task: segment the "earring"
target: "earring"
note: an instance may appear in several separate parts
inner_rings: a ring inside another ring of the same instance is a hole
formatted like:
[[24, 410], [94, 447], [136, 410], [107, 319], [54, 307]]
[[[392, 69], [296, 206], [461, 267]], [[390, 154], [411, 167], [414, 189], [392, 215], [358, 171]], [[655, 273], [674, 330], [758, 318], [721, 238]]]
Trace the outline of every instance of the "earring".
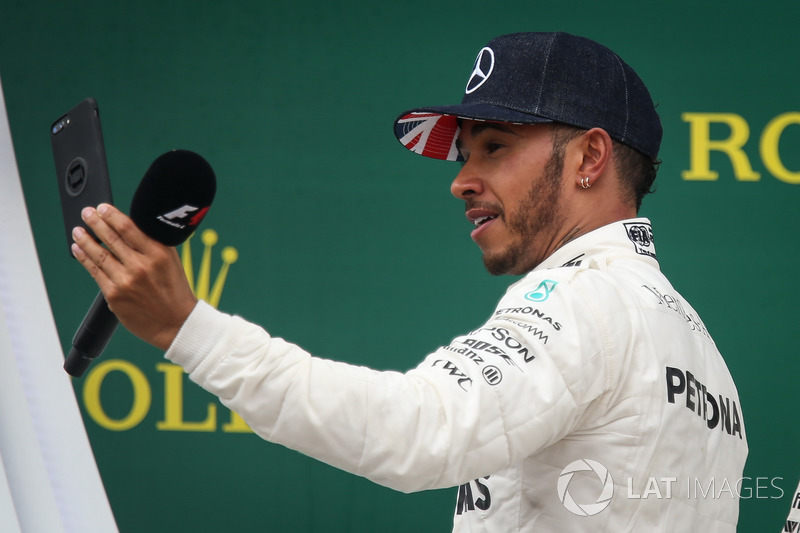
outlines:
[[581, 187], [585, 189], [587, 189], [591, 187], [591, 184], [589, 180], [591, 178], [587, 177], [582, 177], [581, 180]]

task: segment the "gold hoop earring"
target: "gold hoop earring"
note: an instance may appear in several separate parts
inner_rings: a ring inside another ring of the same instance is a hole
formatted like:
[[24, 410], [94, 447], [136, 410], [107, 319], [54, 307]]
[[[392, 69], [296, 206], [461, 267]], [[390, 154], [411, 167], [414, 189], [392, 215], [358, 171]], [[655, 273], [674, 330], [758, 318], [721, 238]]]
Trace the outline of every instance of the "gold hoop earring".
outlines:
[[582, 177], [580, 182], [583, 189], [587, 189], [591, 187], [590, 178], [588, 177]]

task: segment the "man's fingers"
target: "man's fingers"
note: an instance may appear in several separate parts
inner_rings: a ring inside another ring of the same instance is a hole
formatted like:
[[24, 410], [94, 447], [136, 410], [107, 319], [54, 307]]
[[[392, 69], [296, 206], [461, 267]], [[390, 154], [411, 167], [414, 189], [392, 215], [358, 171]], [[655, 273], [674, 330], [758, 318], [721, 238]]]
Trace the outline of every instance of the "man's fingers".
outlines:
[[[95, 243], [90, 243], [86, 240], [87, 246], [84, 246], [82, 242], [78, 241], [73, 233], [73, 238], [96, 264], [102, 269], [109, 254], [119, 259], [120, 262], [125, 262], [126, 258], [130, 256], [133, 251], [129, 245], [125, 242], [119, 233], [106, 223], [95, 208], [91, 207], [86, 207], [81, 211], [81, 216], [84, 221], [101, 242], [107, 246], [107, 249]], [[111, 274], [111, 270], [106, 270], [107, 274]], [[98, 246], [93, 246], [90, 244], [95, 244]]]
[[111, 285], [111, 281], [107, 273], [102, 270], [101, 265], [107, 261], [116, 259], [110, 256], [109, 252], [101, 246], [82, 228], [79, 227], [74, 229], [72, 233], [74, 242], [71, 248], [73, 255], [92, 277], [97, 283], [101, 290]]
[[87, 206], [82, 212], [82, 218], [95, 234], [123, 264], [142, 253], [146, 253], [151, 241], [147, 236], [138, 229], [131, 219], [114, 207], [108, 204], [101, 204], [95, 209]]
[[95, 241], [88, 232], [81, 228], [73, 229], [73, 254], [97, 282], [111, 309], [130, 331], [149, 342], [164, 349], [168, 347], [197, 302], [188, 283], [176, 249], [159, 243], [140, 231], [127, 216], [110, 206], [101, 204], [97, 209], [87, 207], [82, 214], [87, 224], [106, 246]]
[[103, 203], [97, 207], [97, 214], [104, 222], [123, 238], [126, 243], [135, 250], [145, 253], [147, 248], [152, 244], [151, 238], [141, 231], [131, 219], [112, 205]]

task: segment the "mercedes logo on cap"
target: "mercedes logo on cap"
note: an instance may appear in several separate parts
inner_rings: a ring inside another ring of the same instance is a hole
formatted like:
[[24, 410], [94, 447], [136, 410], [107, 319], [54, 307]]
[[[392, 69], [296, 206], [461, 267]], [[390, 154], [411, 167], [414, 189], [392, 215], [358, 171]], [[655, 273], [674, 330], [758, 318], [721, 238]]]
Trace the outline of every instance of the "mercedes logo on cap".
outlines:
[[476, 90], [486, 82], [493, 70], [495, 62], [493, 49], [484, 46], [479, 53], [475, 61], [471, 75], [466, 86], [465, 93], [470, 94]]

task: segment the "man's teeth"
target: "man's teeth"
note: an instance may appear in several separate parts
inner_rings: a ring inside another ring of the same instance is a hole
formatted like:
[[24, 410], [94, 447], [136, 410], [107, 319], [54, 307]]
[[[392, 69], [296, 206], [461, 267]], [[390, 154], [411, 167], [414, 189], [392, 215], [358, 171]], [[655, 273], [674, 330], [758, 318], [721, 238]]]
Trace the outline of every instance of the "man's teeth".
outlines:
[[486, 222], [493, 219], [497, 217], [497, 215], [489, 215], [487, 216], [483, 216], [479, 217], [474, 220], [474, 223], [476, 227], [480, 226]]

